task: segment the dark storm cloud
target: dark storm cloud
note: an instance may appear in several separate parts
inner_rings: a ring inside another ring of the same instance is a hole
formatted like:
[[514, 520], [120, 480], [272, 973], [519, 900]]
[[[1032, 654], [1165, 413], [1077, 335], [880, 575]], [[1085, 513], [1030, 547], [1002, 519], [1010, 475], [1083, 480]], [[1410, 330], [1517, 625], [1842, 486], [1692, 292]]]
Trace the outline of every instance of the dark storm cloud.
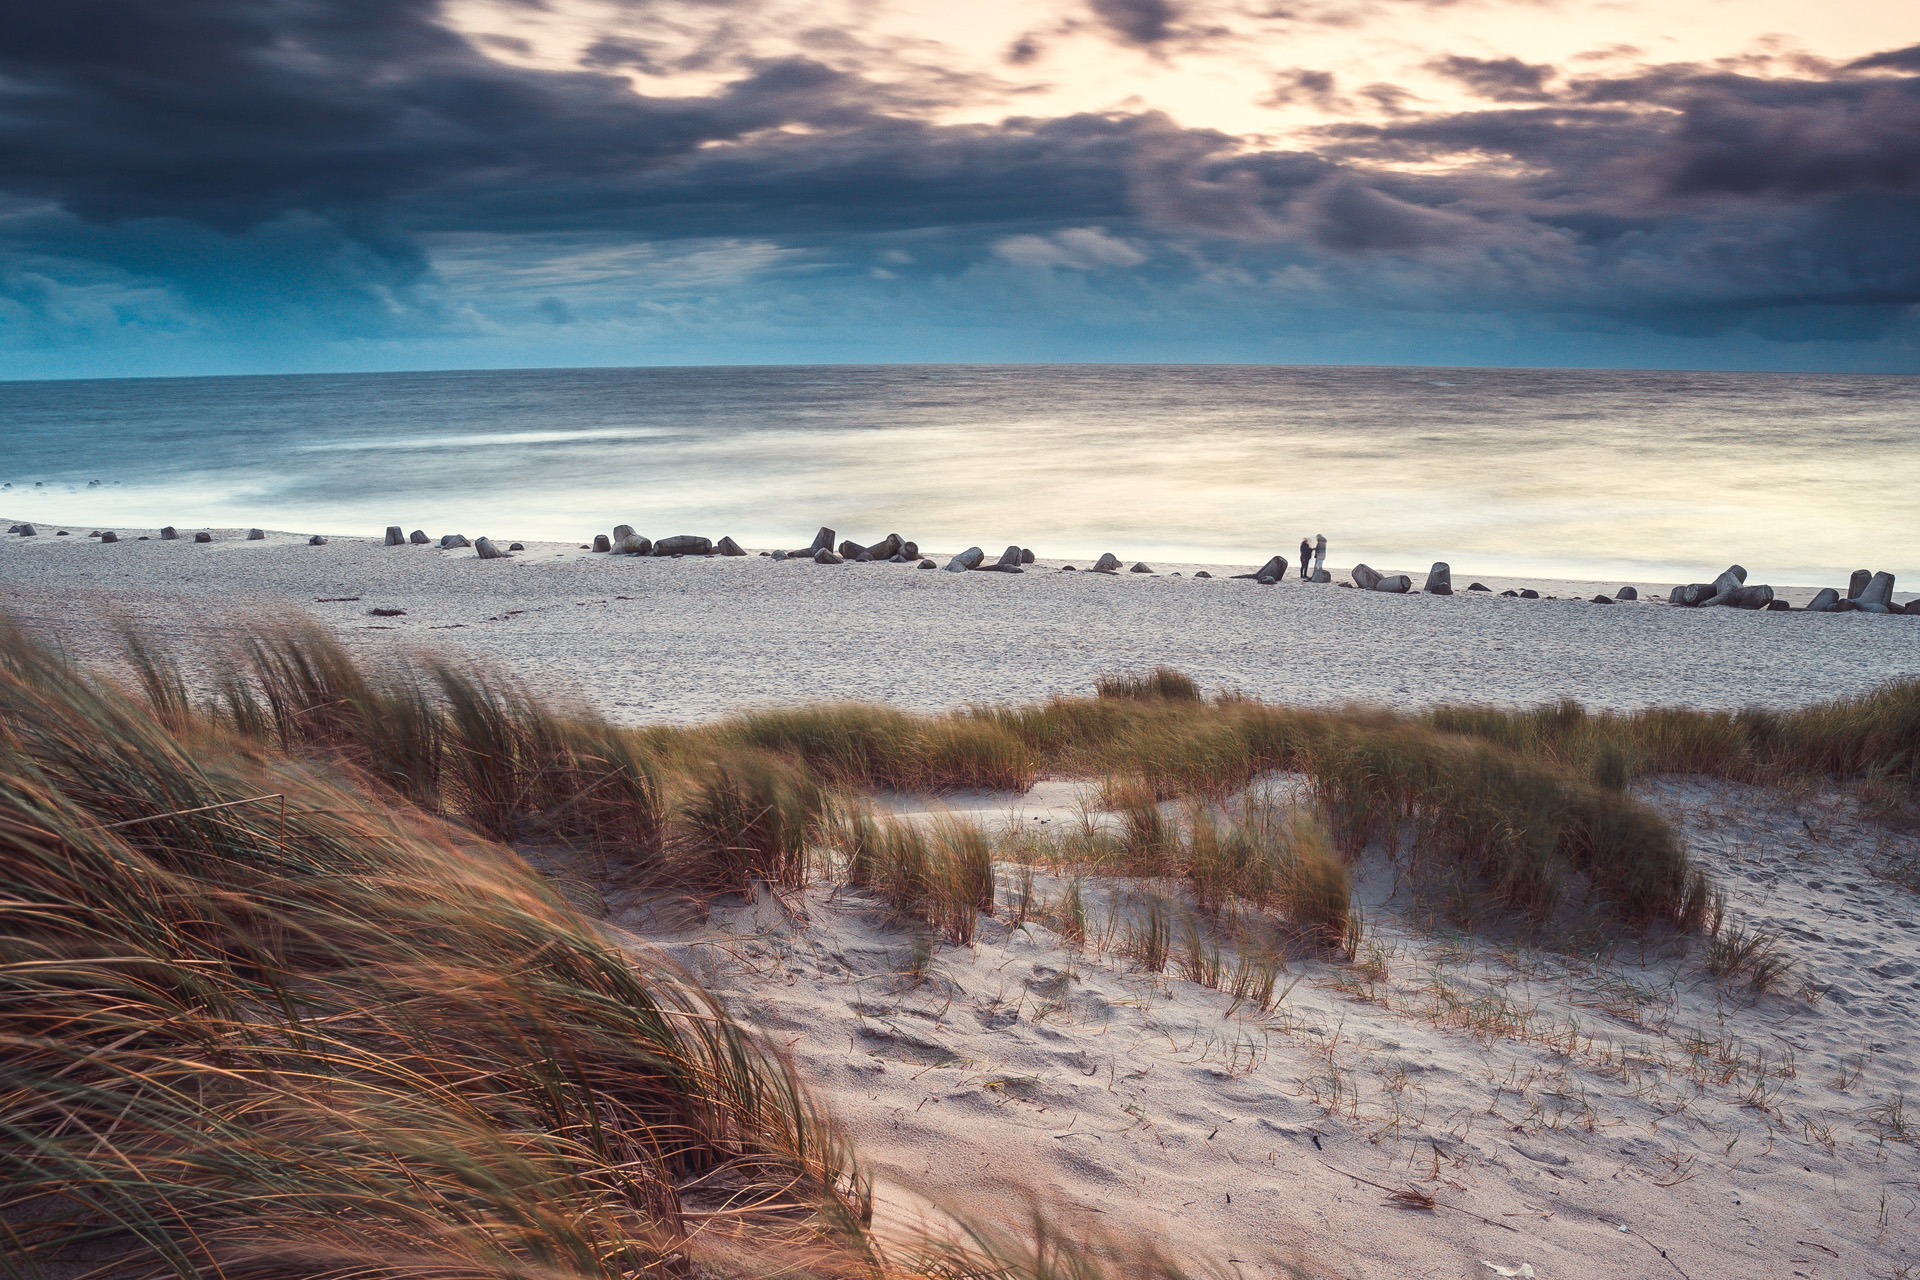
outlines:
[[1501, 102], [1536, 100], [1546, 98], [1545, 85], [1555, 75], [1555, 69], [1549, 64], [1530, 64], [1512, 57], [1494, 60], [1452, 55], [1428, 63], [1429, 69], [1458, 81], [1481, 97]]
[[1173, 33], [1179, 14], [1175, 6], [1167, 0], [1088, 0], [1094, 15], [1111, 33], [1125, 43], [1149, 46], [1168, 39]]
[[[598, 237], [609, 244], [727, 236], [817, 246], [904, 233], [946, 237], [950, 262], [990, 260], [997, 237], [1098, 226], [1182, 244], [1190, 262], [1214, 255], [1257, 266], [1318, 264], [1360, 303], [1424, 288], [1426, 305], [1555, 310], [1638, 320], [1676, 332], [1751, 323], [1780, 338], [1877, 332], [1920, 295], [1920, 48], [1772, 76], [1701, 66], [1648, 67], [1628, 77], [1584, 77], [1510, 59], [1444, 58], [1432, 66], [1490, 103], [1485, 109], [1441, 112], [1393, 83], [1337, 90], [1330, 74], [1300, 68], [1276, 73], [1273, 102], [1311, 103], [1334, 115], [1369, 103], [1375, 121], [1328, 124], [1305, 149], [1249, 151], [1240, 140], [1145, 113], [1091, 114], [952, 127], [927, 123], [931, 107], [970, 91], [956, 79], [861, 76], [858, 48], [832, 65], [806, 56], [754, 60], [736, 48], [698, 54], [731, 77], [707, 97], [637, 95], [624, 72], [685, 68], [644, 38], [602, 39], [568, 72], [510, 67], [446, 26], [434, 0], [71, 0], [59, 5], [0, 5], [0, 212], [0, 258], [90, 263], [131, 277], [161, 276], [204, 305], [279, 292], [346, 329], [377, 327], [433, 269], [423, 243], [442, 235]], [[1111, 38], [1150, 50], [1182, 38], [1185, 15], [1167, 0], [1089, 0]], [[572, 323], [576, 312], [559, 296], [536, 307], [550, 324]], [[1015, 63], [1038, 55], [1036, 38], [1008, 52]], [[1142, 253], [1161, 272], [1174, 257]]]

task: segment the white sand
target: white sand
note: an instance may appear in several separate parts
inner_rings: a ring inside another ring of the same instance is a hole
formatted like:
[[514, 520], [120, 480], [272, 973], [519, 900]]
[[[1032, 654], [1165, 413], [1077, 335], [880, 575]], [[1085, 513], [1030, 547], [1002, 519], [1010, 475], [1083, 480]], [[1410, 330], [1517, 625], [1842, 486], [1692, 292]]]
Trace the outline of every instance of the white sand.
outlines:
[[[1483, 1260], [1553, 1278], [1883, 1277], [1920, 1264], [1920, 1071], [1915, 1016], [1920, 1009], [1920, 897], [1870, 872], [1888, 854], [1916, 856], [1916, 841], [1860, 823], [1837, 797], [1785, 800], [1726, 784], [1661, 782], [1641, 792], [1680, 820], [1694, 853], [1727, 887], [1734, 919], [1781, 933], [1796, 967], [1778, 994], [1759, 996], [1707, 976], [1696, 945], [1622, 946], [1585, 960], [1431, 926], [1377, 858], [1362, 879], [1368, 936], [1355, 966], [1296, 960], [1285, 999], [1267, 1016], [1190, 981], [1140, 974], [1119, 954], [1070, 950], [1048, 927], [985, 921], [974, 947], [940, 946], [924, 981], [905, 976], [911, 935], [864, 892], [813, 890], [794, 902], [804, 920], [772, 901], [718, 907], [701, 926], [672, 928], [644, 898], [608, 892], [612, 922], [688, 961], [793, 1056], [841, 1117], [881, 1179], [882, 1222], [916, 1219], [925, 1200], [1017, 1222], [1028, 1197], [1251, 1276], [1282, 1275], [1279, 1263], [1308, 1258], [1325, 1274], [1383, 1278], [1491, 1276]], [[972, 800], [971, 808], [1067, 822], [1066, 786], [1053, 782], [1029, 799]], [[1431, 1194], [1443, 1208], [1407, 1211], [1348, 1175]], [[1095, 882], [1095, 902], [1139, 892], [1139, 882]], [[1043, 875], [1039, 887], [1057, 897], [1065, 882]]]
[[[1097, 673], [1168, 662], [1213, 688], [1240, 688], [1269, 700], [1308, 703], [1372, 702], [1403, 706], [1465, 701], [1526, 705], [1571, 696], [1596, 707], [1793, 705], [1861, 691], [1889, 678], [1920, 672], [1920, 618], [1682, 610], [1658, 604], [1591, 605], [1583, 598], [1623, 584], [1482, 581], [1497, 590], [1526, 584], [1567, 599], [1524, 601], [1464, 592], [1472, 567], [1456, 566], [1454, 597], [1386, 596], [1327, 586], [1193, 579], [1196, 566], [1155, 565], [1163, 576], [1070, 574], [1045, 561], [1019, 576], [918, 570], [909, 565], [824, 566], [759, 558], [643, 559], [594, 555], [569, 545], [534, 544], [510, 561], [481, 562], [474, 553], [337, 538], [319, 549], [288, 533], [251, 543], [227, 529], [213, 545], [135, 540], [136, 530], [110, 546], [42, 524], [39, 538], [0, 537], [0, 604], [83, 655], [102, 658], [114, 648], [111, 619], [123, 615], [194, 650], [217, 647], [243, 622], [298, 608], [328, 623], [359, 653], [428, 647], [495, 660], [550, 690], [574, 692], [622, 723], [695, 720], [745, 706], [848, 697], [924, 709], [1089, 691]], [[369, 618], [373, 606], [405, 608], [404, 618]], [[1209, 566], [1219, 576], [1251, 566]], [[1635, 583], [1644, 594], [1671, 584]]]
[[[1913, 840], [1862, 823], [1834, 796], [1789, 800], [1720, 784], [1662, 781], [1642, 792], [1680, 816], [1694, 853], [1728, 890], [1736, 918], [1781, 934], [1798, 966], [1784, 993], [1758, 998], [1705, 977], [1697, 952], [1626, 949], [1585, 960], [1435, 929], [1416, 915], [1379, 859], [1362, 868], [1369, 941], [1357, 966], [1297, 961], [1287, 999], [1265, 1017], [1185, 980], [1136, 974], [1116, 954], [1075, 952], [1045, 927], [986, 922], [974, 948], [941, 947], [925, 983], [901, 977], [910, 936], [864, 895], [811, 891], [800, 924], [771, 902], [721, 907], [699, 927], [677, 927], [606, 885], [611, 920], [692, 960], [795, 1056], [881, 1173], [887, 1215], [910, 1214], [921, 1196], [1006, 1217], [1029, 1195], [1260, 1276], [1297, 1253], [1350, 1277], [1490, 1277], [1481, 1260], [1555, 1277], [1899, 1276], [1920, 1260], [1919, 1095], [1915, 1035], [1920, 979], [1915, 893], [1874, 877], [1880, 859], [1917, 856]], [[368, 657], [426, 646], [497, 661], [550, 693], [577, 694], [625, 723], [704, 718], [735, 707], [846, 697], [928, 709], [1088, 690], [1097, 672], [1160, 662], [1276, 701], [1530, 704], [1569, 695], [1595, 706], [1803, 704], [1920, 671], [1920, 618], [1739, 613], [1466, 595], [1389, 597], [1342, 589], [1177, 577], [1031, 571], [1019, 577], [742, 559], [632, 560], [539, 543], [509, 562], [345, 538], [316, 549], [292, 535], [197, 544], [56, 538], [47, 524], [38, 539], [0, 538], [0, 607], [85, 657], [111, 657], [121, 616], [197, 652], [217, 650], [245, 623], [300, 608]], [[1037, 826], [1067, 819], [1077, 787], [1052, 781], [1018, 804]], [[1431, 1193], [1445, 1208], [1406, 1211], [1348, 1175]], [[1584, 596], [1622, 584], [1531, 584], [1550, 594]], [[1016, 797], [955, 798], [993, 817]], [[1141, 887], [1107, 884], [1092, 895], [1111, 904]]]

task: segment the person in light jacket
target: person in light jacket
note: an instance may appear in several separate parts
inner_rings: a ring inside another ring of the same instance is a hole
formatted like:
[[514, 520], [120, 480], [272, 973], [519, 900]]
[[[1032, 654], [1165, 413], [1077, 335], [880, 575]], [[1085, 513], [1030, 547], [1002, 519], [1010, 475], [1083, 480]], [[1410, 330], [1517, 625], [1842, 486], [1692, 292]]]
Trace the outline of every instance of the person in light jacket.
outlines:
[[1323, 568], [1327, 550], [1327, 543], [1325, 535], [1316, 535], [1314, 546], [1313, 563], [1314, 577], [1318, 575]]

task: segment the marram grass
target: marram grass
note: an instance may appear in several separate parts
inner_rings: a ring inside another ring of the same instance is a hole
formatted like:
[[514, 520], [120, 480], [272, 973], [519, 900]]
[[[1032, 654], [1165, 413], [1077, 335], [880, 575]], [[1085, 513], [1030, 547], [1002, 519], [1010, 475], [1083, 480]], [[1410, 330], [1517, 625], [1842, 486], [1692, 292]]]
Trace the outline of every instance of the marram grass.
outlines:
[[680, 1276], [696, 1261], [716, 1274], [868, 1275], [878, 1266], [863, 1235], [866, 1185], [841, 1134], [807, 1099], [788, 1069], [664, 961], [635, 959], [600, 940], [503, 847], [457, 843], [432, 819], [340, 774], [182, 714], [162, 718], [12, 632], [0, 636], [0, 1204], [5, 1262], [14, 1273], [117, 1276]]

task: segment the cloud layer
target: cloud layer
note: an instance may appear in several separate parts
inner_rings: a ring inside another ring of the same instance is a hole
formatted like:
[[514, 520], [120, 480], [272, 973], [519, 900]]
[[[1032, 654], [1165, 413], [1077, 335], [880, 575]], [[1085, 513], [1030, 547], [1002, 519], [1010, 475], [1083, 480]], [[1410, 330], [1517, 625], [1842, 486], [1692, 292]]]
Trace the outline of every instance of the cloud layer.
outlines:
[[[1269, 336], [1387, 322], [1413, 331], [1467, 314], [1540, 332], [1756, 337], [1773, 344], [1871, 344], [1885, 366], [1920, 369], [1920, 45], [1854, 60], [1645, 65], [1605, 77], [1518, 58], [1438, 53], [1425, 68], [1460, 94], [1445, 110], [1390, 82], [1350, 86], [1313, 67], [1275, 71], [1271, 102], [1315, 111], [1321, 121], [1274, 143], [1184, 125], [1150, 106], [960, 123], [955, 110], [1007, 91], [957, 74], [913, 73], [847, 35], [775, 56], [705, 47], [699, 90], [639, 93], [633, 75], [689, 72], [643, 41], [604, 36], [568, 66], [531, 65], [458, 30], [433, 0], [75, 0], [0, 10], [0, 348], [16, 376], [57, 352], [190, 351], [198, 344], [480, 342], [508, 349], [515, 326], [653, 334], [707, 325], [720, 359], [743, 324], [766, 337], [784, 323], [862, 333], [887, 309], [933, 327], [987, 325], [1071, 307], [1080, 334], [1089, 297], [1143, 334], [1201, 313], [1233, 326], [1221, 355], [1237, 358]], [[1177, 58], [1184, 41], [1232, 42], [1232, 29], [1170, 0], [1091, 0], [1033, 39], [1082, 30], [1146, 58]], [[735, 264], [718, 275], [680, 269], [703, 258]]]

